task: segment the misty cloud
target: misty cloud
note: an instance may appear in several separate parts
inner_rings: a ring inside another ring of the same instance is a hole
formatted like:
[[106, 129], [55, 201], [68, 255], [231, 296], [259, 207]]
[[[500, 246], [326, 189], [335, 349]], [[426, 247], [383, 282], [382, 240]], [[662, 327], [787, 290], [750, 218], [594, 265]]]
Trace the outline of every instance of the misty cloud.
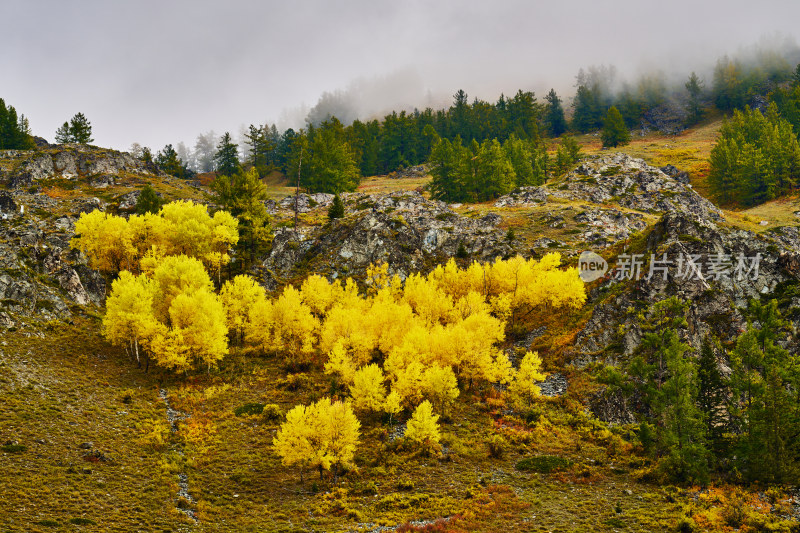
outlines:
[[763, 1], [757, 5], [739, 0], [648, 2], [643, 0], [538, 2], [425, 1], [377, 2], [372, 0], [276, 2], [185, 0], [126, 3], [95, 0], [7, 0], [1, 3], [0, 61], [5, 66], [0, 82], [0, 96], [28, 116], [35, 133], [52, 140], [56, 127], [80, 110], [91, 120], [96, 143], [126, 150], [134, 141], [158, 150], [168, 143], [193, 146], [200, 131], [235, 132], [248, 123], [277, 122], [279, 127], [301, 126], [310, 112], [314, 121], [330, 112], [347, 114], [343, 118], [380, 116], [393, 109], [448, 105], [452, 94], [461, 87], [472, 97], [494, 101], [500, 93], [513, 94], [519, 89], [535, 91], [540, 97], [552, 86], [564, 96], [571, 95], [578, 68], [593, 65], [615, 65], [620, 80], [635, 82], [638, 72], [658, 71], [668, 78], [686, 76], [691, 70], [707, 71], [718, 57], [777, 33], [792, 41], [797, 38], [800, 3], [793, 1]]

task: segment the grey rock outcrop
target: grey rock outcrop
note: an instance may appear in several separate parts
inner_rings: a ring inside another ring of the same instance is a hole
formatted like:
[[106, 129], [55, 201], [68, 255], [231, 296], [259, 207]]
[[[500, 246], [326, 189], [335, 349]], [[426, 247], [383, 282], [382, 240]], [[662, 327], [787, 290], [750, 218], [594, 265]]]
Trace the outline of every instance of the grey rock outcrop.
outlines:
[[[674, 296], [688, 302], [691, 327], [682, 333], [685, 341], [697, 349], [706, 335], [712, 333], [724, 340], [732, 340], [742, 331], [746, 324], [741, 312], [750, 299], [773, 294], [782, 283], [796, 284], [800, 278], [800, 239], [796, 228], [781, 228], [766, 236], [746, 231], [719, 227], [713, 223], [681, 213], [668, 213], [653, 227], [641, 257], [641, 276], [632, 275], [631, 257], [624, 257], [610, 262], [612, 269], [602, 283], [591, 291], [590, 302], [595, 304], [592, 316], [577, 338], [573, 351], [573, 362], [581, 366], [600, 360], [613, 363], [620, 357], [630, 355], [639, 343], [642, 333], [636, 317], [647, 305]], [[613, 289], [621, 283], [626, 285], [622, 291]], [[782, 250], [775, 245], [778, 239], [782, 240]], [[800, 306], [800, 298], [791, 305]], [[654, 267], [650, 277], [650, 264]]]
[[672, 178], [661, 169], [648, 165], [641, 159], [637, 159], [621, 153], [587, 158], [561, 181], [537, 187], [524, 187], [500, 198], [495, 203], [495, 207], [515, 207], [540, 205], [548, 202], [550, 198], [584, 201], [602, 205], [615, 204], [625, 208], [655, 214], [674, 212], [688, 213], [705, 220], [718, 221], [722, 219], [721, 211], [710, 202], [695, 192], [679, 170]]
[[35, 151], [4, 151], [3, 156], [14, 161], [14, 167], [9, 171], [5, 171], [1, 177], [11, 189], [28, 187], [41, 180], [57, 178], [70, 179], [88, 178], [92, 186], [103, 187], [113, 184], [117, 176], [122, 173], [146, 175], [162, 175], [155, 165], [146, 163], [127, 153], [81, 145], [58, 145], [58, 146]]
[[[262, 265], [276, 280], [291, 277], [293, 269], [300, 265], [335, 277], [363, 270], [371, 263], [385, 261], [390, 264], [392, 271], [404, 278], [410, 272], [426, 269], [455, 255], [461, 246], [471, 258], [484, 260], [511, 254], [514, 250], [505, 239], [505, 234], [496, 227], [501, 217], [490, 214], [479, 219], [458, 215], [442, 202], [427, 200], [416, 191], [372, 196], [357, 193], [342, 195], [348, 214], [346, 218], [332, 221], [322, 227], [306, 228], [296, 234], [293, 229], [284, 228], [276, 232], [271, 252]], [[320, 209], [325, 203], [319, 202]]]

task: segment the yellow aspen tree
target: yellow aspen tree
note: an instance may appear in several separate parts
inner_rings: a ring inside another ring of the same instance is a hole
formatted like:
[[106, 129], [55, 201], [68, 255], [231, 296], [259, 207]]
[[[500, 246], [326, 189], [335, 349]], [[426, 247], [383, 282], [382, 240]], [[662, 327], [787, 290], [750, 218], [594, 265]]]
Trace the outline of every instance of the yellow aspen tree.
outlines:
[[183, 373], [193, 368], [193, 364], [189, 347], [183, 339], [183, 330], [179, 329], [169, 329], [162, 327], [159, 332], [153, 338], [150, 344], [154, 360], [158, 366], [180, 373]]
[[156, 295], [157, 287], [155, 283], [144, 276], [136, 276], [124, 270], [112, 284], [111, 291], [106, 303], [106, 313], [103, 319], [103, 331], [105, 338], [115, 345], [124, 345], [129, 357], [135, 358], [137, 364], [141, 364], [141, 357], [145, 348], [149, 348], [149, 341], [158, 331], [159, 324], [154, 315], [153, 302]]
[[404, 437], [427, 452], [437, 452], [441, 449], [439, 443], [441, 437], [438, 425], [439, 415], [434, 415], [430, 401], [425, 400], [416, 408], [407, 423]]
[[87, 256], [90, 268], [109, 274], [128, 269], [135, 260], [136, 249], [134, 248], [128, 223], [124, 218], [108, 214], [97, 210], [87, 213], [82, 213], [75, 224], [75, 236], [70, 242], [71, 247], [78, 249]]
[[404, 403], [410, 406], [415, 404], [421, 397], [422, 376], [424, 371], [424, 365], [418, 361], [412, 361], [406, 365], [395, 370], [394, 379], [392, 386], [392, 390], [396, 392]]
[[159, 297], [155, 303], [156, 315], [162, 322], [167, 323], [169, 318], [169, 309], [174, 298], [179, 294], [190, 294], [197, 291], [213, 292], [213, 284], [203, 265], [198, 259], [184, 255], [163, 257], [153, 272], [152, 276], [159, 288]]
[[324, 398], [314, 404], [306, 407], [300, 405], [287, 412], [287, 419], [278, 431], [272, 445], [286, 466], [299, 465], [302, 470], [306, 466], [319, 468], [321, 478], [324, 470], [331, 470], [336, 481], [342, 468], [351, 465], [360, 436], [360, 424], [348, 403], [333, 402], [328, 398]]
[[439, 413], [446, 414], [454, 400], [458, 397], [459, 391], [456, 377], [451, 368], [434, 365], [425, 370], [422, 375], [421, 384], [424, 397], [429, 400]]
[[384, 384], [384, 373], [378, 365], [373, 363], [357, 370], [354, 374], [353, 383], [350, 387], [350, 392], [352, 399], [353, 406], [356, 410], [363, 411], [379, 411], [383, 408], [386, 397], [386, 390]]
[[393, 427], [393, 417], [403, 410], [401, 405], [402, 399], [400, 395], [396, 391], [392, 390], [386, 397], [384, 402], [383, 409], [389, 416], [389, 422]]
[[169, 312], [173, 329], [181, 332], [182, 338], [192, 359], [192, 367], [196, 364], [204, 364], [209, 371], [218, 364], [228, 352], [226, 319], [224, 308], [217, 295], [204, 290], [199, 290], [188, 294], [182, 293], [175, 297], [170, 307]]
[[310, 307], [315, 316], [322, 317], [330, 310], [341, 296], [343, 292], [341, 284], [338, 280], [330, 284], [326, 278], [316, 274], [313, 274], [304, 280], [301, 286], [300, 291], [303, 302]]
[[289, 284], [284, 290], [279, 298], [274, 302], [273, 327], [273, 339], [276, 349], [283, 351], [289, 356], [296, 359], [305, 359], [313, 352], [320, 324], [318, 319], [314, 317], [309, 306], [303, 303], [299, 291]]
[[225, 283], [220, 291], [220, 298], [225, 308], [228, 328], [235, 337], [243, 340], [251, 308], [257, 303], [266, 299], [266, 291], [249, 275], [239, 275]]
[[327, 432], [327, 455], [329, 463], [328, 469], [334, 474], [334, 483], [338, 482], [338, 477], [344, 468], [353, 467], [352, 461], [360, 439], [360, 423], [355, 415], [349, 402], [332, 402], [328, 401], [328, 406], [322, 410], [321, 414], [326, 422]]
[[328, 360], [324, 367], [325, 374], [337, 374], [342, 382], [348, 385], [352, 384], [356, 373], [356, 365], [343, 342], [337, 342], [328, 355]]
[[304, 467], [310, 466], [314, 453], [311, 440], [309, 419], [307, 411], [310, 409], [302, 405], [297, 405], [287, 413], [286, 420], [278, 430], [273, 442], [273, 447], [285, 466], [298, 465], [302, 483]]
[[275, 347], [272, 341], [273, 336], [272, 334], [275, 311], [273, 302], [267, 298], [255, 300], [248, 310], [248, 317], [245, 323], [244, 332], [246, 342], [258, 348], [264, 353], [270, 353], [275, 351]]
[[509, 392], [529, 406], [535, 397], [539, 396], [540, 390], [538, 383], [545, 379], [545, 375], [540, 370], [541, 364], [541, 360], [537, 352], [527, 352], [521, 361], [519, 369], [514, 380], [509, 387]]

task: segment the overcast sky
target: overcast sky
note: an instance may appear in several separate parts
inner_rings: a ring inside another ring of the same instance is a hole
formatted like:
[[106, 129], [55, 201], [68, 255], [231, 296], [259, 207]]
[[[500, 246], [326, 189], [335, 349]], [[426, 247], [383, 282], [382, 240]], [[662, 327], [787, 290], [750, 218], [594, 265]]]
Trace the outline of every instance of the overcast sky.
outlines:
[[35, 133], [53, 142], [56, 127], [80, 110], [92, 122], [95, 144], [126, 150], [134, 141], [160, 150], [166, 143], [193, 145], [198, 133], [210, 130], [237, 133], [242, 125], [277, 121], [281, 127], [294, 126], [323, 93], [347, 89], [365, 96], [358, 109], [367, 114], [398, 106], [442, 105], [460, 87], [472, 96], [495, 100], [501, 91], [513, 94], [519, 88], [536, 91], [539, 96], [552, 86], [569, 97], [578, 67], [614, 63], [623, 74], [655, 66], [681, 75], [706, 66], [719, 56], [776, 34], [800, 42], [800, 0], [685, 0], [550, 0], [546, 1], [391, 0], [313, 1], [99, 0], [0, 0], [0, 96], [27, 116]]

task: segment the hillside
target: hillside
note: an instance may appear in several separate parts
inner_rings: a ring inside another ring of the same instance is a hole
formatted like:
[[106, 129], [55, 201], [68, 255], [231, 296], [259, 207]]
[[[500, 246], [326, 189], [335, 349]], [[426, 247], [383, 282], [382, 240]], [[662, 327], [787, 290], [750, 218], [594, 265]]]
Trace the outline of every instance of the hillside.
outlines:
[[[108, 278], [88, 267], [86, 257], [69, 247], [79, 215], [97, 208], [113, 214], [131, 214], [140, 188], [150, 183], [163, 198], [213, 203], [214, 197], [202, 183], [171, 178], [123, 153], [92, 147], [66, 146], [28, 152], [0, 152], [0, 493], [0, 530], [9, 531], [798, 531], [800, 496], [793, 486], [768, 487], [742, 484], [733, 476], [715, 476], [707, 487], [663, 481], [638, 435], [637, 408], [601, 378], [603, 368], [631, 361], [648, 330], [642, 318], [651, 305], [674, 295], [687, 302], [691, 325], [680, 330], [681, 340], [698, 352], [707, 333], [715, 333], [727, 348], [748, 325], [743, 309], [749, 300], [775, 298], [793, 330], [800, 327], [800, 239], [798, 198], [781, 199], [743, 212], [720, 209], [703, 196], [705, 161], [720, 122], [712, 121], [677, 136], [645, 135], [618, 152], [601, 151], [592, 137], [580, 138], [586, 157], [563, 177], [481, 204], [448, 204], [428, 198], [424, 168], [406, 175], [367, 177], [356, 192], [343, 195], [346, 217], [332, 221], [326, 217], [331, 195], [299, 195], [299, 228], [293, 229], [295, 199], [284, 181], [273, 175], [266, 205], [276, 232], [271, 246], [251, 272], [272, 294], [317, 272], [330, 280], [355, 279], [363, 288], [369, 265], [383, 261], [402, 281], [417, 272], [427, 273], [454, 257], [459, 267], [516, 255], [539, 259], [554, 251], [573, 267], [582, 251], [594, 251], [612, 266], [610, 273], [586, 285], [587, 301], [579, 310], [539, 308], [516, 321], [501, 346], [519, 366], [519, 351], [538, 350], [547, 374], [540, 399], [523, 411], [496, 384], [464, 386], [449, 413], [441, 418], [442, 453], [424, 454], [402, 441], [407, 413], [398, 422], [375, 412], [362, 417], [361, 439], [352, 468], [340, 480], [282, 465], [271, 443], [291, 407], [343, 392], [323, 367], [325, 354], [316, 354], [305, 367], [236, 343], [217, 369], [178, 376], [152, 365], [147, 372], [102, 338], [101, 326]], [[624, 253], [641, 255], [761, 257], [759, 276], [733, 281], [721, 277], [614, 279]], [[796, 354], [796, 338], [789, 334], [781, 346]], [[689, 172], [689, 182], [666, 168], [668, 164]], [[718, 365], [729, 374], [731, 363], [721, 350]]]

